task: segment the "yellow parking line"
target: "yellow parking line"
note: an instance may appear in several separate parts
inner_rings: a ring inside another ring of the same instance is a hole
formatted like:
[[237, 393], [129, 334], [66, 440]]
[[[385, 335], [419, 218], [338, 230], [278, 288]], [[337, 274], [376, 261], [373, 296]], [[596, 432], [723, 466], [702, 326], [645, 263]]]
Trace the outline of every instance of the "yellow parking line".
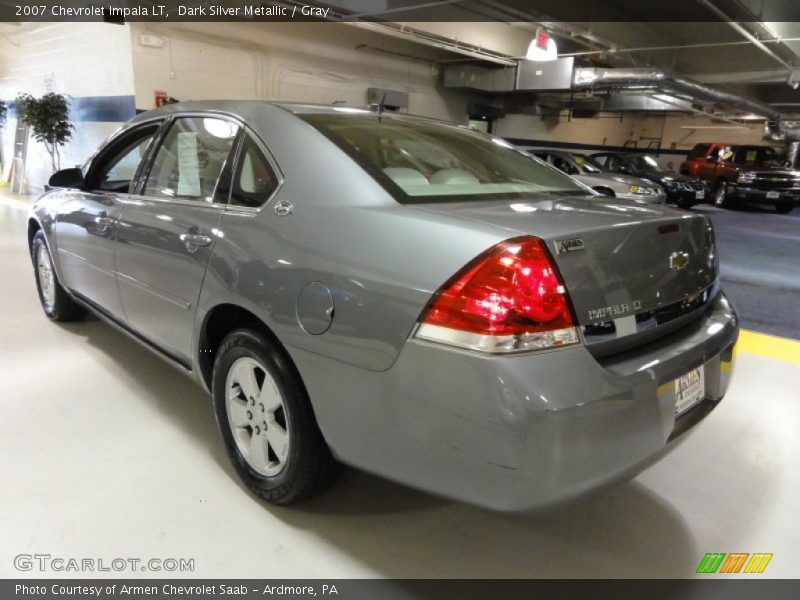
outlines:
[[768, 335], [747, 330], [741, 330], [737, 347], [739, 352], [785, 362], [792, 364], [800, 365], [800, 341]]

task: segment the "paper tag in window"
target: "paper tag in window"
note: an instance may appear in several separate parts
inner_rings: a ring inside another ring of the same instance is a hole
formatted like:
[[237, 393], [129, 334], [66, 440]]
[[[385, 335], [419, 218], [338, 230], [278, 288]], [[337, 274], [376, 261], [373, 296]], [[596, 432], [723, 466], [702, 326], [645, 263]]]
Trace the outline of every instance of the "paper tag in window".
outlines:
[[185, 196], [200, 197], [201, 193], [196, 133], [194, 132], [182, 132], [177, 134], [178, 181], [177, 192], [178, 196]]

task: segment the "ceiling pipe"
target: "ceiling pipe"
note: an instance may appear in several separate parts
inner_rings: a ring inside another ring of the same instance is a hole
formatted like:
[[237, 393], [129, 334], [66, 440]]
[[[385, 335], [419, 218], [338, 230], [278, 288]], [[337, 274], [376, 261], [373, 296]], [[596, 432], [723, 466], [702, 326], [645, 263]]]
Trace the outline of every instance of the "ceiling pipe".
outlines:
[[573, 87], [577, 89], [612, 88], [622, 88], [634, 85], [646, 85], [666, 91], [686, 95], [692, 98], [726, 106], [762, 116], [767, 119], [765, 135], [765, 139], [788, 142], [800, 140], [800, 128], [787, 128], [783, 122], [781, 113], [770, 105], [732, 93], [706, 86], [700, 83], [664, 71], [640, 68], [633, 69], [576, 68], [573, 77]]

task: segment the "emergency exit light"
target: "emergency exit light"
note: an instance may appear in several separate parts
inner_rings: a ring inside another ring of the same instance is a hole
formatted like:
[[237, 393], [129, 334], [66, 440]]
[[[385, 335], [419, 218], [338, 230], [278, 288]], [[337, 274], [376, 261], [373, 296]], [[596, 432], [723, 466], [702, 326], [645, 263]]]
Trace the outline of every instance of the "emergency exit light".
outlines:
[[546, 30], [538, 29], [535, 38], [531, 41], [526, 54], [526, 59], [532, 61], [549, 61], [556, 60], [558, 56], [557, 46], [555, 41]]

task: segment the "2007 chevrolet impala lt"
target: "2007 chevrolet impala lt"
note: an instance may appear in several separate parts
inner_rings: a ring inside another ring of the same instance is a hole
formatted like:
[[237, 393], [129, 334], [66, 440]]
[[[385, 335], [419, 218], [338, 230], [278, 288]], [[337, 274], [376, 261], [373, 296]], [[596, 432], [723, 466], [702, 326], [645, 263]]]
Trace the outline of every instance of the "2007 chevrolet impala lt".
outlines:
[[59, 171], [31, 213], [28, 236], [41, 302], [48, 317], [57, 322], [80, 318], [88, 308], [195, 378], [213, 397], [218, 425], [236, 471], [251, 489], [272, 503], [287, 504], [305, 499], [331, 482], [341, 462], [444, 496], [501, 510], [524, 511], [569, 498], [611, 482], [629, 478], [663, 455], [719, 402], [728, 386], [738, 331], [737, 314], [720, 289], [714, 235], [709, 220], [698, 214], [606, 198], [500, 139], [436, 120], [350, 108], [223, 101], [177, 104], [141, 114], [112, 136], [83, 168]]

